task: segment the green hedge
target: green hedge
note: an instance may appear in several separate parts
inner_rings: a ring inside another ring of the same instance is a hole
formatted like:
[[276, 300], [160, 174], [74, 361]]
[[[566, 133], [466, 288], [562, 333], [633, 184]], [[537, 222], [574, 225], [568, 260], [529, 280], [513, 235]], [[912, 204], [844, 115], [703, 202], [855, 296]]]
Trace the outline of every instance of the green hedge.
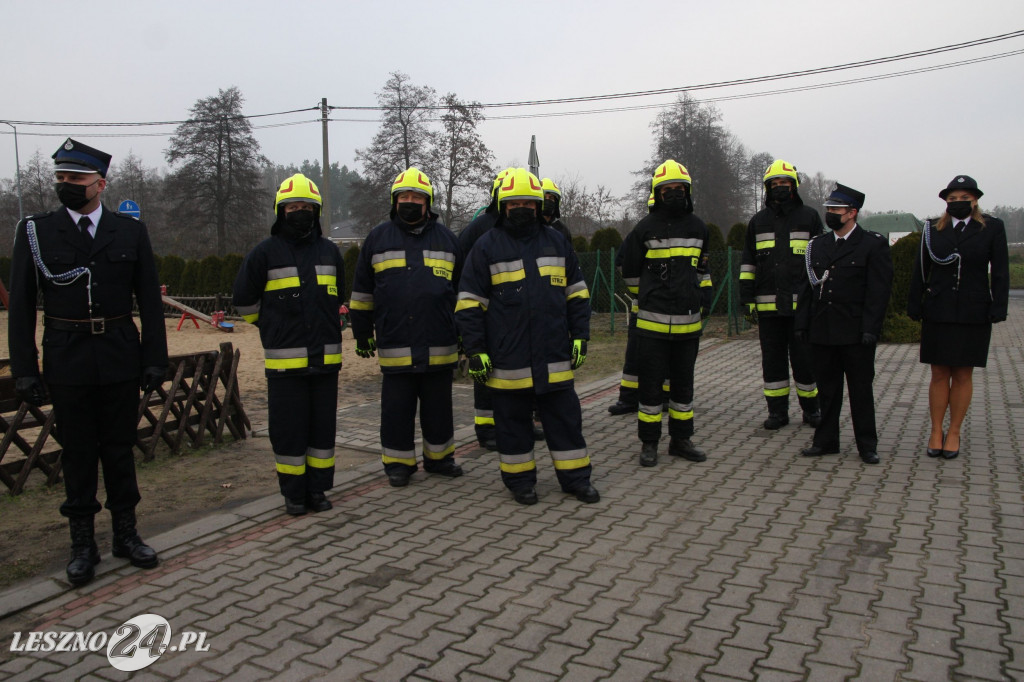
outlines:
[[894, 274], [892, 290], [883, 325], [881, 341], [897, 343], [917, 343], [920, 339], [920, 323], [910, 319], [906, 314], [911, 279], [916, 257], [920, 249], [921, 233], [914, 232], [900, 239], [891, 247]]

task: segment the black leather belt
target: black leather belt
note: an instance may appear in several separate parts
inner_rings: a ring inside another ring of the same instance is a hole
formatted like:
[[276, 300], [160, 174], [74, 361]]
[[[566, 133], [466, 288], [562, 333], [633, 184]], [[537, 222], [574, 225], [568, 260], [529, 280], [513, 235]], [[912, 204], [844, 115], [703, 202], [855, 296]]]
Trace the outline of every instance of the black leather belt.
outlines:
[[124, 314], [112, 317], [77, 320], [45, 316], [44, 321], [45, 326], [54, 330], [98, 334], [103, 334], [110, 328], [133, 325], [132, 314]]

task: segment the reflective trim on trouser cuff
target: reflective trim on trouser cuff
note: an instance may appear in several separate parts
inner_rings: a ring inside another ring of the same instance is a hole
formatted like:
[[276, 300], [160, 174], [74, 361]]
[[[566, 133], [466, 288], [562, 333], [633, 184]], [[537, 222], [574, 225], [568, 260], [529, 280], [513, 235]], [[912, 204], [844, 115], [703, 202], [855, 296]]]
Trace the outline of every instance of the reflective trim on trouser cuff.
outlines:
[[662, 407], [660, 404], [656, 405], [648, 405], [640, 404], [638, 408], [638, 419], [643, 422], [654, 423], [660, 423], [662, 418]]
[[435, 460], [440, 460], [454, 453], [454, 438], [448, 440], [446, 444], [432, 444], [424, 440], [423, 443], [423, 454], [425, 458]]
[[499, 453], [500, 465], [500, 470], [505, 473], [512, 474], [533, 470], [536, 468], [532, 449], [530, 452], [516, 455], [512, 455]]
[[620, 384], [622, 387], [635, 389], [638, 388], [638, 377], [635, 375], [628, 375], [623, 373], [621, 377]]
[[474, 423], [477, 425], [494, 425], [495, 423], [493, 410], [481, 410], [475, 410]]
[[399, 450], [388, 448], [382, 448], [382, 463], [389, 464], [395, 463], [413, 467], [416, 467], [416, 459], [414, 450]]
[[688, 404], [682, 404], [669, 400], [669, 418], [677, 420], [693, 420], [693, 407], [692, 403]]
[[326, 449], [308, 448], [306, 455], [306, 463], [309, 467], [323, 469], [335, 466], [335, 452], [334, 448]]
[[818, 390], [815, 383], [807, 384], [796, 383], [796, 388], [798, 397], [805, 398], [813, 398], [818, 396]]
[[305, 475], [306, 456], [302, 455], [296, 456], [275, 455], [275, 459], [276, 469], [278, 473], [292, 475]]
[[790, 385], [788, 379], [784, 381], [768, 382], [764, 382], [764, 395], [767, 397], [777, 397], [788, 396], [790, 393]]
[[590, 459], [585, 448], [563, 451], [552, 450], [551, 455], [555, 470], [570, 470], [582, 468], [590, 465]]

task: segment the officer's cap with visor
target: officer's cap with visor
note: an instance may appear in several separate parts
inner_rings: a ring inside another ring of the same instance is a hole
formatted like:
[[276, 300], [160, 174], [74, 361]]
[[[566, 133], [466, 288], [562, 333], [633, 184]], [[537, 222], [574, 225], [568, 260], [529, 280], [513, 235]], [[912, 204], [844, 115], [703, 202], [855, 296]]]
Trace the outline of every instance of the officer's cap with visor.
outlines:
[[75, 140], [68, 138], [52, 156], [55, 162], [54, 172], [60, 171], [82, 173], [96, 173], [105, 179], [112, 156]]
[[841, 184], [836, 183], [835, 187], [830, 195], [824, 204], [825, 207], [843, 207], [859, 209], [863, 206], [865, 198], [864, 194], [856, 190]]

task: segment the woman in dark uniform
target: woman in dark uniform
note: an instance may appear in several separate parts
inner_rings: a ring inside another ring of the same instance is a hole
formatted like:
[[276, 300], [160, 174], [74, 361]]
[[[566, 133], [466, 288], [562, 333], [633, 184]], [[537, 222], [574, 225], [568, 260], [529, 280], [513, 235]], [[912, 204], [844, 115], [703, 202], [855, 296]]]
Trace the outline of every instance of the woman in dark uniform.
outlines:
[[[1006, 319], [1009, 287], [1008, 251], [1003, 221], [981, 212], [977, 201], [983, 195], [974, 178], [958, 174], [938, 196], [946, 202], [946, 211], [939, 219], [926, 221], [912, 279], [907, 313], [913, 320], [922, 320], [920, 361], [931, 365], [929, 396], [931, 431], [926, 452], [929, 457], [956, 458], [960, 450], [961, 427], [972, 396], [974, 367], [986, 367], [992, 324]], [[947, 408], [950, 415], [948, 432], [944, 434], [942, 428]]]

